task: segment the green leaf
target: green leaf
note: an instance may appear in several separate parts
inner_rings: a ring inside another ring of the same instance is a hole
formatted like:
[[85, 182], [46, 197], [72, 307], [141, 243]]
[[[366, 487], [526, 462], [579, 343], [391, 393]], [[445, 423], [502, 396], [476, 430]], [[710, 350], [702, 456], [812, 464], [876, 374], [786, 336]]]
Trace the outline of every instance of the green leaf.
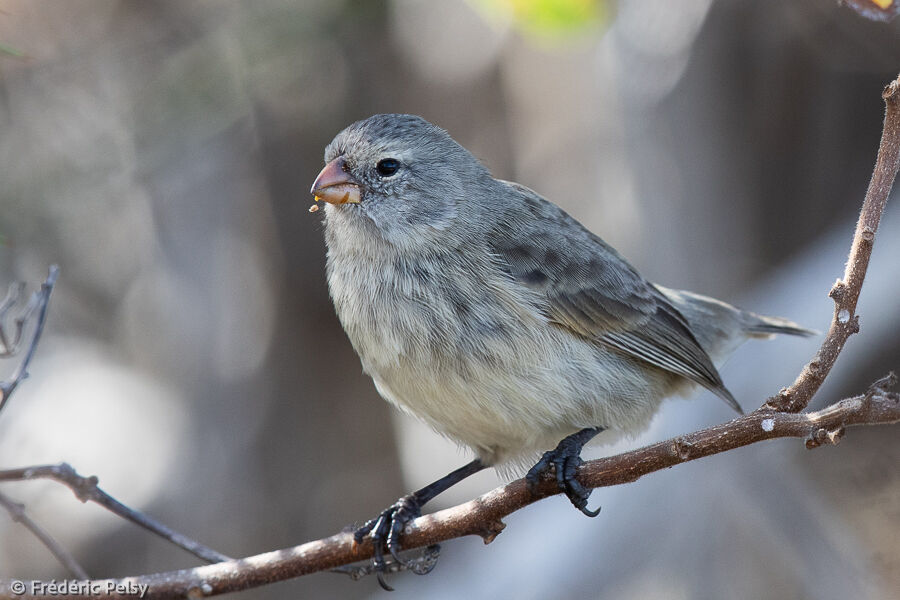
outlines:
[[900, 12], [900, 3], [895, 0], [846, 0], [842, 3], [851, 8], [864, 17], [872, 20], [881, 21], [889, 21], [895, 18]]
[[611, 15], [611, 0], [470, 0], [472, 4], [490, 17], [495, 18], [505, 16], [511, 18], [515, 26], [526, 33], [545, 38], [558, 39], [596, 31], [607, 24]]
[[17, 58], [25, 58], [26, 54], [19, 50], [1, 43], [0, 44], [0, 54], [5, 54]]

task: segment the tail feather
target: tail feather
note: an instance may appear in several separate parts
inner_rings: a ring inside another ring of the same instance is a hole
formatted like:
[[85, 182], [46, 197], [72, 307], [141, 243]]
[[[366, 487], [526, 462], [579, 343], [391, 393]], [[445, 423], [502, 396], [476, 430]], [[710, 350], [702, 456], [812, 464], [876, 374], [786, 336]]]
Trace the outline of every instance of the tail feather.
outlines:
[[715, 395], [721, 399], [740, 415], [744, 415], [745, 413], [740, 405], [728, 389], [723, 385], [717, 388], [709, 388]]
[[752, 337], [765, 338], [770, 337], [775, 334], [784, 334], [808, 337], [818, 335], [818, 331], [807, 329], [790, 320], [778, 317], [763, 316], [752, 313], [745, 313], [751, 318], [744, 328], [748, 335]]

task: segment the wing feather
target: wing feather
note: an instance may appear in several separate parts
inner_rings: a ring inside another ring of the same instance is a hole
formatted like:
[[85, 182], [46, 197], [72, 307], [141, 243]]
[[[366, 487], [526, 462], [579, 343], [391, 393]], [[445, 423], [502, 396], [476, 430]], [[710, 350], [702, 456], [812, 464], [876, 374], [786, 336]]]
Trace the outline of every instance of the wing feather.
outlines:
[[610, 246], [587, 230], [563, 211], [524, 186], [507, 182], [511, 192], [520, 195], [521, 210], [502, 222], [490, 235], [489, 244], [501, 267], [515, 280], [538, 293], [543, 311], [551, 321], [577, 334], [614, 348], [659, 368], [682, 376], [711, 390], [739, 412], [740, 407], [725, 387], [711, 359], [692, 333], [686, 320], [664, 295], [638, 273]]

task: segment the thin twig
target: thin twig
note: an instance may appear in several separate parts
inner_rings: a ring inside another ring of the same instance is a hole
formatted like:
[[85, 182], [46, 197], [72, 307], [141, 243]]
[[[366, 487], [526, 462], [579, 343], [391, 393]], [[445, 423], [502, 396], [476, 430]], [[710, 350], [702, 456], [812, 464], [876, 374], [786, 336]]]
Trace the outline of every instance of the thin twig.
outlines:
[[793, 384], [767, 400], [760, 410], [771, 411], [799, 412], [805, 409], [828, 375], [848, 338], [859, 331], [859, 320], [855, 311], [871, 255], [878, 226], [900, 165], [900, 77], [885, 87], [882, 95], [886, 108], [883, 131], [875, 166], [858, 220], [843, 278], [835, 283], [829, 294], [835, 304], [832, 322], [820, 349], [813, 358], [803, 369]]
[[16, 305], [21, 294], [25, 286], [24, 282], [15, 282], [9, 285], [7, 294], [0, 304], [0, 346], [3, 346], [0, 350], [0, 358], [7, 358], [13, 356], [17, 350], [17, 344], [11, 343], [7, 340], [5, 331], [6, 317], [10, 309]]
[[13, 521], [21, 524], [29, 530], [57, 559], [64, 566], [69, 570], [71, 574], [80, 579], [88, 579], [88, 575], [71, 554], [60, 544], [42, 527], [25, 512], [23, 504], [14, 501], [0, 491], [0, 505], [7, 510]]
[[19, 481], [46, 478], [62, 483], [71, 489], [77, 498], [83, 502], [92, 501], [117, 515], [138, 525], [165, 539], [209, 563], [214, 563], [232, 560], [231, 558], [207, 547], [175, 531], [150, 517], [123, 504], [99, 488], [97, 476], [83, 477], [66, 463], [55, 465], [46, 465], [4, 470], [0, 470], [0, 482], [9, 481]]
[[49, 273], [39, 292], [30, 300], [26, 308], [16, 322], [17, 331], [15, 345], [20, 341], [21, 333], [25, 321], [35, 309], [38, 313], [37, 322], [34, 333], [23, 358], [9, 380], [0, 383], [0, 412], [12, 394], [21, 382], [28, 377], [28, 367], [35, 354], [43, 329], [47, 314], [50, 297], [59, 274], [59, 268], [53, 264], [49, 269]]
[[[899, 423], [900, 419], [900, 396], [885, 389], [896, 379], [892, 376], [875, 383], [866, 394], [838, 402], [820, 411], [809, 413], [753, 413], [726, 423], [619, 455], [586, 462], [579, 471], [579, 482], [590, 487], [610, 486], [633, 481], [644, 475], [679, 464], [769, 439], [787, 437], [806, 438], [807, 447], [815, 447], [824, 443], [837, 443], [848, 426]], [[126, 585], [148, 585], [147, 599], [164, 599], [204, 597], [251, 588], [370, 559], [374, 550], [370, 539], [355, 544], [352, 532], [345, 532], [290, 548], [198, 568], [112, 580], [94, 581], [98, 589], [107, 590]], [[403, 534], [404, 549], [414, 549], [469, 535], [477, 535], [490, 543], [504, 527], [503, 518], [532, 503], [559, 492], [554, 479], [546, 478], [532, 495], [523, 478], [496, 489], [472, 501], [416, 519]], [[0, 581], [0, 598], [51, 598], [42, 594], [18, 596], [9, 591], [10, 581]], [[99, 600], [126, 599], [131, 596], [104, 593], [85, 597]]]

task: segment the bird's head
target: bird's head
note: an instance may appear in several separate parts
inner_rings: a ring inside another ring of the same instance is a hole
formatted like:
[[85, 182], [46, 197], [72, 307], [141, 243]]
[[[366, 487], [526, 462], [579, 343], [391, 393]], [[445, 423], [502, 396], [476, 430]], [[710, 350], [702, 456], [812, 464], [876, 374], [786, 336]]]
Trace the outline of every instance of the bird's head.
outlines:
[[352, 124], [338, 134], [325, 150], [325, 166], [312, 185], [311, 192], [317, 199], [328, 203], [327, 212], [349, 219], [365, 219], [375, 226], [380, 234], [389, 241], [415, 236], [431, 237], [453, 225], [461, 202], [472, 200], [470, 190], [490, 177], [482, 165], [442, 129], [417, 116], [398, 114], [380, 114]]

